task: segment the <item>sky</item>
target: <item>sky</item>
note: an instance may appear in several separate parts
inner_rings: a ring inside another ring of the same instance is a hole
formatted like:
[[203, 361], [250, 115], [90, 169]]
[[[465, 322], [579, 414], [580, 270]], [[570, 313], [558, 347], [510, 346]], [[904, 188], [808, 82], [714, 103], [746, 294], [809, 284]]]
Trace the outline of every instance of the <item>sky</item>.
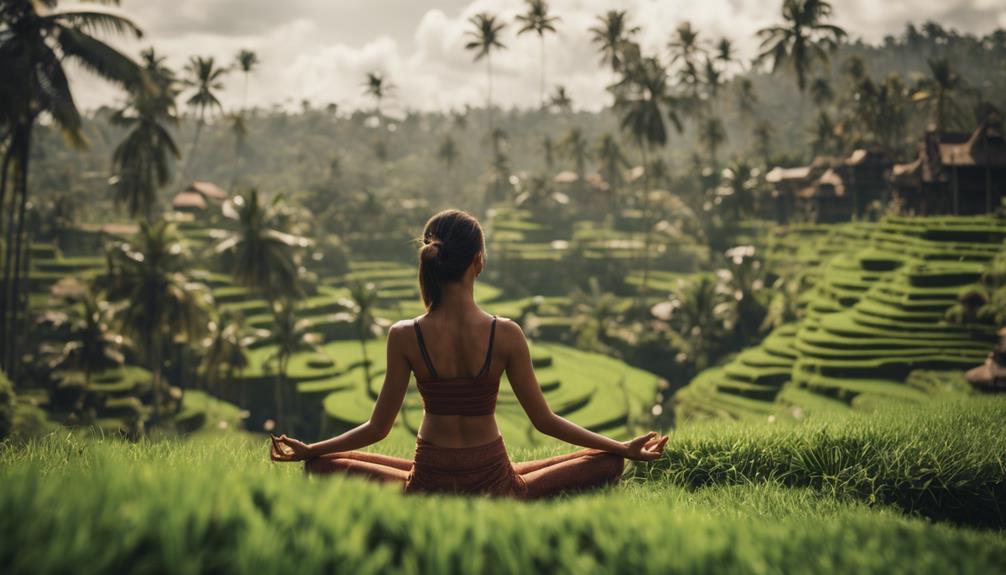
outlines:
[[[343, 111], [371, 106], [361, 87], [367, 71], [382, 71], [395, 86], [387, 105], [391, 114], [409, 109], [445, 110], [484, 104], [487, 94], [486, 62], [472, 62], [472, 55], [463, 49], [469, 18], [480, 11], [494, 13], [510, 23], [503, 36], [507, 49], [493, 56], [495, 104], [505, 107], [537, 105], [539, 98], [540, 42], [533, 33], [517, 37], [513, 17], [524, 10], [524, 0], [123, 0], [118, 12], [134, 20], [146, 33], [141, 41], [116, 40], [112, 43], [134, 56], [149, 45], [168, 58], [169, 64], [180, 69], [191, 55], [211, 56], [228, 66], [240, 48], [256, 51], [262, 64], [248, 79], [248, 105], [298, 107], [303, 99], [319, 107], [335, 102]], [[578, 109], [596, 110], [610, 102], [605, 88], [613, 78], [600, 65], [588, 31], [598, 15], [612, 9], [628, 9], [631, 21], [642, 28], [639, 39], [646, 52], [664, 54], [672, 31], [681, 21], [690, 20], [708, 43], [725, 36], [733, 39], [741, 55], [749, 59], [757, 50], [756, 30], [777, 21], [781, 0], [551, 0], [551, 12], [560, 18], [558, 34], [545, 37], [546, 77], [549, 89], [564, 84]], [[868, 41], [878, 42], [887, 34], [900, 34], [909, 20], [919, 23], [930, 19], [962, 31], [983, 34], [1006, 25], [1006, 0], [832, 0], [836, 23]], [[89, 109], [122, 101], [122, 93], [77, 69], [71, 76], [79, 106]], [[228, 109], [244, 102], [243, 78], [239, 73], [231, 73], [221, 98]], [[63, 2], [62, 9], [73, 9], [74, 3]]]

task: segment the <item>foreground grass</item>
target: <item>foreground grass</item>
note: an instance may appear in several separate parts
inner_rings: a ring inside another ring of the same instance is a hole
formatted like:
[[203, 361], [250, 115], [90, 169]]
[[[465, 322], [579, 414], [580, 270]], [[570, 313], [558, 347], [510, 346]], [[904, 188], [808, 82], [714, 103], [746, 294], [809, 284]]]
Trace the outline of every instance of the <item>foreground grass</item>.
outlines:
[[[24, 444], [0, 446], [0, 573], [116, 573], [120, 572], [241, 573], [305, 572], [558, 573], [624, 572], [879, 573], [1001, 573], [1006, 562], [1006, 536], [1001, 532], [938, 523], [905, 514], [902, 498], [882, 495], [936, 484], [941, 490], [930, 510], [958, 509], [958, 522], [981, 511], [970, 506], [1001, 496], [1003, 445], [1004, 402], [985, 399], [927, 409], [788, 425], [698, 427], [674, 434], [665, 461], [635, 468], [619, 488], [539, 504], [452, 497], [401, 497], [394, 489], [352, 480], [307, 478], [296, 465], [268, 463], [264, 441], [220, 434], [195, 440], [131, 444], [113, 440], [88, 440], [64, 433]], [[540, 450], [515, 450], [515, 460], [546, 455]]]

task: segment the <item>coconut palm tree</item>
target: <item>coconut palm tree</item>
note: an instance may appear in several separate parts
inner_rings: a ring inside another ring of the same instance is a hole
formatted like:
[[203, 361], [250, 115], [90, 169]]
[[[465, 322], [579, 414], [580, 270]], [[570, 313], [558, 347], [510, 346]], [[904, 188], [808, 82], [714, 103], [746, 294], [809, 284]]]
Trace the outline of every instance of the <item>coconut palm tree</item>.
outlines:
[[545, 54], [545, 36], [547, 32], [556, 33], [555, 24], [559, 22], [560, 18], [550, 15], [547, 0], [527, 0], [527, 12], [516, 17], [516, 21], [520, 24], [517, 34], [518, 36], [532, 32], [539, 36], [541, 64], [539, 94], [540, 105], [543, 109], [545, 105], [545, 79], [546, 75]]
[[549, 135], [542, 138], [542, 156], [547, 173], [550, 174], [554, 171], [555, 157], [555, 144], [553, 140]]
[[801, 94], [805, 91], [808, 73], [816, 63], [827, 64], [829, 60], [829, 55], [847, 35], [843, 29], [828, 22], [832, 15], [832, 5], [825, 0], [784, 0], [782, 7], [782, 24], [767, 27], [758, 31], [758, 35], [761, 40], [760, 51], [756, 61], [761, 62], [771, 60], [773, 73], [784, 66], [790, 66], [796, 77], [797, 85]]
[[506, 24], [498, 20], [495, 15], [483, 12], [473, 16], [468, 20], [473, 28], [466, 32], [466, 36], [471, 39], [464, 45], [466, 50], [474, 52], [474, 62], [486, 59], [488, 84], [487, 99], [487, 109], [490, 134], [494, 128], [493, 122], [492, 83], [492, 53], [497, 50], [507, 49], [501, 40], [502, 33], [505, 28]]
[[317, 350], [320, 343], [319, 335], [311, 331], [312, 323], [307, 318], [298, 318], [295, 299], [285, 298], [273, 305], [273, 323], [270, 330], [270, 340], [277, 348], [267, 360], [276, 364], [276, 378], [274, 388], [274, 399], [276, 406], [276, 428], [285, 429], [291, 426], [287, 406], [290, 393], [287, 382], [290, 358], [298, 351]]
[[148, 222], [153, 221], [153, 209], [157, 202], [157, 192], [170, 181], [175, 161], [181, 157], [169, 126], [177, 124], [175, 99], [178, 92], [173, 72], [164, 65], [164, 60], [151, 49], [142, 53], [144, 65], [143, 71], [148, 81], [132, 90], [128, 105], [111, 116], [110, 122], [114, 125], [126, 128], [129, 132], [113, 153], [114, 174], [113, 181], [116, 203], [127, 206], [130, 218], [142, 214]]
[[754, 212], [760, 185], [760, 175], [756, 169], [744, 160], [737, 160], [725, 169], [722, 185], [718, 190], [718, 195], [724, 203], [728, 204], [729, 212], [733, 220], [738, 221], [747, 216], [751, 216]]
[[298, 251], [308, 247], [311, 243], [305, 238], [285, 232], [278, 209], [279, 197], [270, 205], [263, 205], [257, 191], [253, 189], [246, 194], [237, 196], [225, 203], [223, 212], [225, 216], [236, 224], [215, 246], [214, 252], [221, 256], [237, 283], [255, 291], [268, 301], [271, 307], [281, 298], [300, 294]]
[[815, 106], [820, 109], [828, 105], [834, 100], [835, 94], [828, 79], [824, 77], [817, 77], [812, 82], [809, 88], [811, 99]]
[[711, 365], [717, 349], [733, 326], [735, 307], [728, 296], [730, 292], [715, 279], [707, 275], [702, 275], [699, 279], [681, 282], [674, 288], [668, 301], [654, 307], [654, 315], [670, 324], [672, 329], [668, 331], [675, 346], [679, 349], [682, 362], [690, 364], [696, 373]]
[[255, 341], [255, 337], [249, 333], [242, 315], [238, 312], [224, 310], [211, 319], [207, 326], [209, 334], [201, 341], [203, 353], [198, 371], [203, 377], [206, 389], [219, 397], [222, 393], [223, 381], [233, 383], [235, 373], [242, 371], [249, 365], [246, 349]]
[[173, 341], [196, 341], [201, 337], [207, 322], [207, 309], [212, 303], [212, 297], [206, 286], [193, 280], [189, 274], [191, 267], [190, 254], [173, 225], [162, 221], [152, 223], [142, 222], [139, 233], [133, 240], [115, 245], [109, 255], [108, 298], [122, 305], [119, 314], [123, 332], [141, 347], [153, 377], [155, 418], [160, 418], [163, 401], [162, 371], [165, 345]]
[[573, 161], [578, 180], [578, 185], [583, 186], [585, 179], [586, 164], [590, 157], [589, 145], [580, 128], [575, 126], [569, 132], [565, 138], [559, 143], [559, 148], [565, 156]]
[[566, 86], [558, 85], [550, 98], [550, 105], [560, 112], [566, 114], [568, 114], [572, 112], [573, 103], [565, 87]]
[[705, 53], [699, 39], [699, 32], [692, 25], [689, 21], [683, 21], [675, 30], [668, 45], [671, 55], [671, 65], [680, 63], [684, 66], [697, 66], [699, 56]]
[[739, 78], [735, 84], [735, 98], [737, 109], [742, 119], [749, 120], [754, 116], [755, 106], [758, 102], [758, 97], [754, 89], [753, 82], [748, 78]]
[[716, 115], [708, 114], [702, 121], [700, 125], [699, 136], [700, 141], [705, 148], [709, 155], [710, 163], [713, 169], [714, 177], [718, 177], [719, 168], [718, 155], [718, 149], [725, 143], [727, 134], [722, 119]]
[[236, 54], [234, 65], [243, 75], [242, 104], [240, 112], [231, 116], [232, 133], [235, 135], [234, 165], [230, 188], [233, 190], [236, 186], [244, 149], [244, 145], [247, 134], [247, 106], [249, 77], [259, 64], [257, 53], [243, 48]]
[[381, 323], [375, 315], [376, 308], [379, 303], [379, 294], [373, 283], [354, 283], [349, 288], [349, 299], [344, 304], [354, 325], [361, 352], [362, 364], [364, 372], [365, 386], [369, 386], [371, 382], [371, 365], [367, 351], [366, 342], [372, 335], [381, 336]]
[[[465, 45], [465, 50], [474, 52], [474, 62], [486, 59], [488, 84], [487, 97], [487, 110], [488, 130], [493, 146], [493, 159], [498, 159], [502, 153], [497, 144], [497, 139], [494, 134], [495, 128], [493, 117], [492, 86], [493, 73], [492, 66], [492, 53], [496, 50], [507, 49], [501, 40], [502, 33], [505, 28], [506, 24], [498, 20], [496, 16], [482, 11], [469, 19], [472, 28], [465, 33], [469, 40]], [[497, 198], [500, 194], [500, 180], [498, 176], [493, 182], [492, 195]]]
[[19, 316], [28, 307], [21, 305], [25, 226], [28, 201], [29, 171], [34, 125], [44, 115], [75, 147], [85, 146], [81, 117], [75, 103], [64, 65], [73, 63], [105, 80], [129, 89], [141, 82], [139, 66], [129, 58], [98, 38], [97, 34], [142, 37], [140, 29], [128, 19], [99, 10], [58, 10], [58, 0], [17, 0], [0, 3], [0, 87], [0, 126], [5, 131], [7, 144], [0, 167], [0, 211], [5, 203], [9, 175], [13, 175], [12, 193], [8, 204], [3, 281], [0, 292], [0, 367], [16, 382], [19, 368], [15, 363], [20, 337]]
[[446, 180], [451, 181], [454, 168], [459, 156], [459, 150], [453, 137], [450, 134], [446, 134], [437, 150], [437, 157], [444, 165], [447, 175]]
[[195, 110], [197, 115], [196, 127], [188, 156], [182, 173], [186, 178], [190, 177], [190, 172], [202, 131], [207, 121], [207, 114], [211, 114], [215, 111], [222, 111], [222, 105], [217, 96], [218, 92], [224, 89], [222, 79], [230, 70], [217, 66], [214, 57], [205, 57], [193, 56], [185, 66], [186, 77], [184, 81], [185, 85], [194, 90], [185, 103]]
[[623, 170], [630, 165], [623, 153], [616, 137], [612, 134], [606, 133], [600, 138], [595, 151], [595, 156], [600, 167], [600, 173], [608, 184], [610, 190], [613, 213], [617, 213], [619, 205], [618, 199], [621, 188], [624, 183]]
[[760, 159], [764, 168], [767, 169], [772, 157], [773, 148], [772, 148], [774, 132], [771, 124], [766, 121], [761, 121], [755, 125], [752, 131], [753, 143], [754, 143], [755, 153]]
[[629, 60], [626, 64], [624, 78], [614, 87], [615, 97], [615, 107], [621, 114], [621, 128], [632, 136], [640, 150], [644, 172], [644, 218], [645, 233], [643, 261], [643, 281], [640, 287], [640, 297], [644, 296], [648, 288], [650, 257], [650, 243], [652, 228], [649, 211], [650, 186], [648, 150], [655, 147], [663, 148], [667, 143], [668, 135], [665, 116], [680, 133], [681, 123], [675, 108], [675, 101], [669, 91], [667, 72], [656, 58], [648, 57]]
[[962, 93], [966, 87], [964, 79], [956, 72], [946, 58], [927, 60], [930, 76], [921, 80], [912, 95], [912, 100], [922, 105], [930, 115], [930, 119], [939, 133], [960, 125], [965, 116], [960, 100]]
[[113, 307], [96, 288], [93, 284], [76, 286], [62, 298], [63, 308], [47, 311], [42, 318], [43, 322], [56, 332], [63, 334], [58, 345], [43, 345], [40, 353], [48, 358], [47, 364], [50, 369], [67, 370], [78, 370], [83, 373], [85, 389], [90, 387], [93, 374], [123, 363], [124, 359], [123, 351], [126, 344], [124, 338], [113, 330]]
[[732, 65], [738, 62], [736, 53], [736, 49], [733, 43], [729, 38], [723, 37], [716, 44], [715, 48], [714, 59], [722, 68], [724, 72], [728, 71]]
[[592, 36], [592, 42], [597, 45], [597, 49], [601, 54], [601, 64], [609, 66], [613, 72], [617, 73], [621, 71], [624, 59], [623, 52], [626, 43], [630, 41], [641, 29], [637, 26], [631, 26], [627, 20], [628, 16], [626, 10], [612, 10], [601, 16], [597, 17], [598, 23], [589, 30]]
[[382, 72], [377, 71], [367, 72], [366, 79], [364, 83], [365, 94], [373, 98], [375, 102], [375, 117], [377, 118], [379, 127], [383, 125], [383, 116], [382, 105], [385, 97], [394, 89], [393, 85]]
[[250, 50], [245, 49], [241, 49], [237, 54], [235, 58], [235, 67], [242, 72], [243, 78], [242, 105], [242, 115], [247, 109], [248, 81], [251, 73], [257, 68], [260, 62], [256, 53]]

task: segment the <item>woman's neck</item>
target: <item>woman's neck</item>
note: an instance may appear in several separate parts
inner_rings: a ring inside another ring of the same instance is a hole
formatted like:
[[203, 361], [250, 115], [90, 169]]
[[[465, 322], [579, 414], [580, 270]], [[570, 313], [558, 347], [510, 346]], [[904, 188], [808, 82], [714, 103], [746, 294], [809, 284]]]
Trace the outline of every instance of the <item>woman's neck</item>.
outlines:
[[469, 313], [478, 309], [473, 294], [473, 285], [462, 281], [442, 285], [442, 298], [437, 310], [443, 312], [447, 315], [464, 315]]

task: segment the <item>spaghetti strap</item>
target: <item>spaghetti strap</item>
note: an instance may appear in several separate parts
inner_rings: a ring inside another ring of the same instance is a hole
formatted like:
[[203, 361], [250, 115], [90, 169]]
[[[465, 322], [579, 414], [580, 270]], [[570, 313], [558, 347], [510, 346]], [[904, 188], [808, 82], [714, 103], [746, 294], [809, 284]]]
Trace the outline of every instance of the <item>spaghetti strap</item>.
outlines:
[[419, 348], [425, 364], [432, 378], [436, 379], [439, 377], [436, 370], [433, 365], [426, 346], [422, 332], [418, 323], [418, 319], [414, 319], [413, 323], [417, 337]]
[[486, 354], [483, 366], [476, 377], [480, 377], [486, 374], [490, 367], [491, 363], [494, 340], [497, 321], [497, 316], [493, 314], [488, 348]]

